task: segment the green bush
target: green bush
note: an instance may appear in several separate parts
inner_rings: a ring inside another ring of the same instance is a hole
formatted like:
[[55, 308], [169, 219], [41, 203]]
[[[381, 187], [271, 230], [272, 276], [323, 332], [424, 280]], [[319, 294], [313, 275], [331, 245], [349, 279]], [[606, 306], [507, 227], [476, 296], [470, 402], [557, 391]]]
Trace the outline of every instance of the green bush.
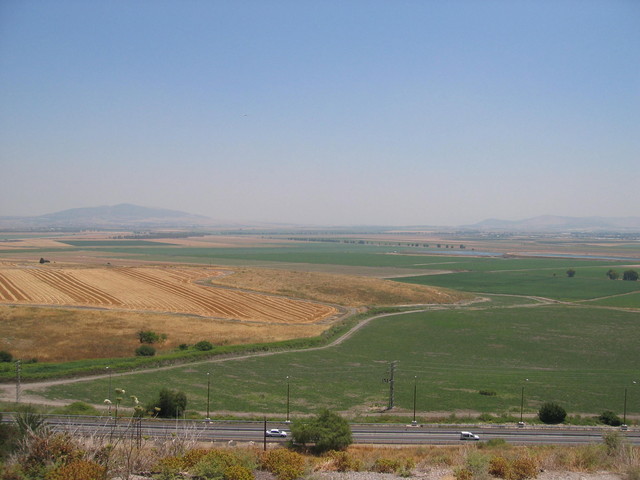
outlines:
[[479, 393], [480, 395], [489, 396], [496, 396], [497, 394], [497, 392], [492, 390], [480, 390]]
[[622, 421], [619, 416], [612, 411], [608, 410], [602, 413], [598, 418], [600, 422], [606, 425], [613, 426], [618, 426], [622, 425]]
[[296, 422], [292, 428], [292, 435], [295, 442], [305, 446], [312, 444], [313, 450], [317, 453], [323, 453], [332, 450], [345, 450], [352, 442], [352, 436], [350, 427], [348, 422], [337, 414], [324, 409], [316, 417]]
[[156, 349], [150, 345], [146, 344], [145, 344], [135, 349], [135, 355], [138, 356], [143, 356], [150, 357], [155, 355], [156, 353]]
[[6, 363], [14, 361], [13, 360], [13, 356], [10, 352], [2, 350], [1, 352], [0, 350], [0, 362], [6, 362]]
[[565, 409], [556, 403], [552, 402], [546, 402], [539, 408], [538, 416], [541, 421], [546, 424], [557, 424], [562, 423], [565, 419], [567, 415]]
[[137, 332], [137, 336], [141, 344], [151, 344], [164, 342], [167, 338], [167, 334], [159, 334], [153, 331], [147, 330], [142, 330]]
[[145, 412], [157, 412], [157, 416], [163, 418], [173, 418], [180, 417], [186, 409], [187, 401], [186, 395], [180, 391], [175, 391], [164, 388], [160, 390], [160, 391], [157, 399], [152, 401], [145, 406]]
[[613, 456], [619, 453], [622, 447], [623, 443], [623, 439], [618, 431], [611, 431], [603, 434], [603, 440], [607, 450], [607, 454], [610, 456]]
[[223, 479], [226, 471], [231, 467], [240, 465], [238, 459], [233, 455], [227, 452], [220, 450], [211, 450], [198, 461], [193, 468], [192, 472], [195, 476], [213, 480]]
[[194, 346], [195, 349], [201, 351], [208, 351], [212, 350], [214, 346], [211, 342], [204, 340], [196, 343]]
[[18, 446], [19, 432], [16, 426], [12, 424], [2, 422], [2, 415], [0, 412], [0, 466], [2, 462], [2, 459], [8, 456], [16, 450]]
[[74, 402], [66, 406], [54, 409], [51, 413], [62, 415], [86, 415], [95, 416], [100, 415], [100, 412], [93, 406], [83, 402], [77, 401], [79, 402]]

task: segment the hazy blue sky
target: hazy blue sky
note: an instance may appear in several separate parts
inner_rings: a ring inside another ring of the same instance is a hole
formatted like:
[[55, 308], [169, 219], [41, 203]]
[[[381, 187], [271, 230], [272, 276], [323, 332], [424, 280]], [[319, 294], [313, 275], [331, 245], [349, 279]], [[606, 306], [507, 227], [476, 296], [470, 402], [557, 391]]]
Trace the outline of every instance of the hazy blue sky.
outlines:
[[37, 215], [69, 208], [129, 203], [188, 211], [222, 220], [341, 224], [452, 225], [477, 222], [486, 218], [520, 219], [545, 214], [577, 216], [640, 216], [640, 1], [636, 0], [468, 0], [252, 0], [108, 0], [1, 0], [0, 9], [0, 215]]

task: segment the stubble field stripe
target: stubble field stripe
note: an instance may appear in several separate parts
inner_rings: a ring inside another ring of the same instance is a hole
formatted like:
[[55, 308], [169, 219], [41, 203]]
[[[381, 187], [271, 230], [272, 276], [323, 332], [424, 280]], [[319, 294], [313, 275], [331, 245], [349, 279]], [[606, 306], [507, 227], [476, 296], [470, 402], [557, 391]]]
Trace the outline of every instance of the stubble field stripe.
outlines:
[[46, 283], [60, 290], [70, 296], [79, 303], [94, 305], [121, 305], [120, 301], [89, 285], [79, 282], [63, 272], [49, 272], [32, 270], [32, 274], [39, 278]]
[[137, 278], [141, 281], [145, 282], [171, 293], [185, 297], [200, 307], [203, 313], [209, 313], [213, 312], [227, 316], [230, 318], [235, 318], [243, 313], [225, 307], [214, 302], [210, 302], [208, 298], [198, 295], [193, 294], [189, 289], [173, 283], [160, 280], [147, 274], [129, 269], [118, 269], [121, 273]]
[[[27, 294], [16, 286], [7, 278], [0, 273], [0, 287], [2, 291], [6, 292], [6, 300], [11, 301], [26, 301], [30, 300]], [[5, 295], [2, 296], [5, 297]]]

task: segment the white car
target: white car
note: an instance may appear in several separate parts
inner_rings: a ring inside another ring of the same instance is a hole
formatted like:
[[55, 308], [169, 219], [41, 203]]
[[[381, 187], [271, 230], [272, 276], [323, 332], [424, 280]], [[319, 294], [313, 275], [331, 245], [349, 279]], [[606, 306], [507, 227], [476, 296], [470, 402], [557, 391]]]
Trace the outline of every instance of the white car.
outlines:
[[278, 429], [271, 429], [266, 431], [265, 433], [267, 437], [287, 437], [287, 435], [286, 431]]
[[460, 440], [479, 440], [480, 438], [479, 436], [472, 433], [463, 431], [463, 432], [460, 433]]

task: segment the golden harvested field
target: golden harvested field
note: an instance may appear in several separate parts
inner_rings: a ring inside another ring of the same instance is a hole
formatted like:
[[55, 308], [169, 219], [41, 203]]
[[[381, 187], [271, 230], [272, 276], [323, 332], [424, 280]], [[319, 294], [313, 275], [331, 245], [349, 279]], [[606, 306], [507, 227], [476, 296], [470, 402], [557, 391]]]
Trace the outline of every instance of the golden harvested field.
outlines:
[[393, 281], [367, 277], [298, 271], [275, 270], [255, 268], [237, 268], [233, 275], [213, 277], [209, 280], [211, 284], [241, 288], [298, 298], [312, 299], [318, 301], [353, 307], [377, 305], [437, 304], [452, 303], [471, 298], [470, 295], [460, 292], [425, 286], [398, 283]]
[[16, 265], [0, 267], [0, 303], [35, 305], [49, 305], [93, 307], [134, 311], [189, 314], [228, 319], [272, 323], [305, 324], [318, 322], [338, 313], [334, 307], [311, 302], [231, 289], [199, 285], [196, 280], [224, 275], [224, 271], [212, 268], [180, 266], [142, 267], [60, 267], [46, 264], [35, 266]]
[[10, 351], [16, 358], [36, 358], [40, 361], [65, 361], [81, 359], [131, 356], [138, 344], [136, 333], [141, 330], [150, 330], [168, 335], [167, 342], [157, 346], [159, 351], [174, 349], [181, 344], [192, 344], [204, 339], [216, 344], [240, 344], [275, 341], [316, 336], [326, 329], [344, 310], [327, 304], [350, 306], [452, 303], [466, 298], [465, 294], [365, 277], [279, 270], [239, 268], [235, 270], [211, 267], [180, 265], [107, 266], [66, 264], [25, 264], [0, 262], [0, 350]]

